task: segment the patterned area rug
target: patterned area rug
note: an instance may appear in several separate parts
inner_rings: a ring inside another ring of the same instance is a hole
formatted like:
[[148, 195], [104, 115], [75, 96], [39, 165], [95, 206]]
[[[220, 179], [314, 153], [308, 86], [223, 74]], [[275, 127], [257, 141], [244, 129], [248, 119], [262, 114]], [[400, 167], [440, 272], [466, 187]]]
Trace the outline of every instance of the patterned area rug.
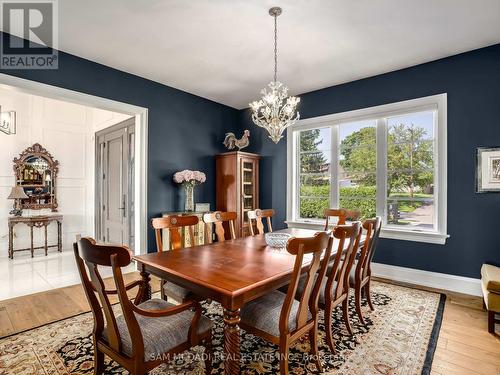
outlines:
[[[372, 286], [375, 311], [371, 312], [363, 300], [366, 326], [361, 325], [354, 311], [354, 300], [350, 298], [353, 337], [348, 335], [342, 322], [341, 310], [334, 311], [335, 320], [336, 354], [330, 353], [325, 339], [322, 312], [320, 318], [320, 334], [318, 338], [324, 374], [389, 374], [428, 374], [439, 331], [444, 299], [438, 294], [382, 283], [374, 282]], [[93, 352], [90, 334], [93, 324], [92, 315], [87, 313], [12, 336], [0, 340], [0, 374], [36, 375], [93, 374]], [[279, 374], [277, 347], [257, 337], [241, 331], [241, 350], [242, 354], [241, 373], [246, 375], [255, 374]], [[204, 374], [203, 347], [198, 347], [179, 356], [169, 364], [160, 366], [149, 373], [154, 375], [187, 374]], [[214, 335], [214, 375], [223, 373], [222, 351], [223, 333], [222, 308], [216, 303], [204, 305], [205, 313], [215, 322]], [[314, 364], [308, 360], [309, 344], [305, 339], [292, 348], [290, 362], [290, 374], [317, 374]], [[123, 368], [108, 360], [105, 374], [129, 374]]]

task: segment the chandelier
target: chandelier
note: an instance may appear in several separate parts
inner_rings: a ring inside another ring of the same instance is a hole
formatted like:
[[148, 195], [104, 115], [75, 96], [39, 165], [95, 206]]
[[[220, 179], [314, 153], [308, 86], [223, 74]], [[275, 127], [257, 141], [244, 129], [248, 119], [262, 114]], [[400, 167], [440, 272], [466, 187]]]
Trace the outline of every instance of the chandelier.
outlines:
[[269, 14], [274, 17], [274, 80], [268, 84], [267, 88], [261, 89], [261, 99], [253, 102], [249, 104], [252, 111], [252, 119], [255, 124], [267, 130], [272, 141], [277, 144], [283, 136], [282, 134], [286, 128], [294, 124], [300, 117], [297, 106], [301, 99], [294, 96], [288, 96], [288, 88], [282, 83], [277, 80], [277, 17], [282, 13], [282, 9], [278, 7], [274, 7], [269, 10]]
[[48, 168], [49, 167], [47, 162], [46, 160], [39, 157], [34, 160], [34, 161], [30, 163], [32, 166], [38, 173], [43, 174]]

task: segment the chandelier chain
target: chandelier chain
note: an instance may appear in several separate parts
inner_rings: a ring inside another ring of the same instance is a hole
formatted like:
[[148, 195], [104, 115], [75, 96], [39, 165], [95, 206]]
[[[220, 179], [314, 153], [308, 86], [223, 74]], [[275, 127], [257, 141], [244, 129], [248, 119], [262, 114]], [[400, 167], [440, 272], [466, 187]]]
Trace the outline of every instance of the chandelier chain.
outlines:
[[274, 17], [274, 82], [278, 81], [277, 80], [277, 14], [275, 14]]

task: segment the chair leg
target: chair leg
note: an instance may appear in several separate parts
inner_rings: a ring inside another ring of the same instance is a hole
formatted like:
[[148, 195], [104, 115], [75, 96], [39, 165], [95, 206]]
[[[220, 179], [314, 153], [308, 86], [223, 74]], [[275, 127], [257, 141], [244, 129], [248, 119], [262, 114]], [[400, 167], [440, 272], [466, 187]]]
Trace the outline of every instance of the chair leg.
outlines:
[[333, 310], [331, 303], [327, 303], [324, 310], [325, 322], [325, 327], [327, 343], [329, 347], [332, 354], [336, 353], [336, 351], [333, 336], [333, 324], [332, 320]]
[[284, 339], [280, 340], [279, 348], [280, 364], [280, 375], [288, 375], [289, 373], [289, 368], [288, 370], [289, 363], [288, 359], [289, 355], [289, 343], [287, 339]]
[[104, 353], [98, 350], [97, 346], [95, 344], [94, 346], [94, 375], [102, 375], [104, 372], [105, 368], [104, 357]]
[[[365, 325], [364, 319], [362, 314], [361, 305], [361, 301], [363, 288], [361, 287], [356, 286], [355, 291], [355, 306], [356, 312], [362, 325]], [[365, 293], [366, 295], [366, 290]]]
[[351, 337], [353, 334], [353, 333], [350, 322], [349, 313], [349, 296], [348, 293], [345, 299], [344, 299], [342, 303], [343, 317], [344, 323], [349, 334]]
[[167, 300], [167, 298], [164, 291], [164, 286], [166, 283], [166, 281], [162, 279], [160, 281], [160, 289], [161, 299], [165, 300], [166, 302]]
[[374, 311], [374, 307], [372, 302], [371, 295], [370, 287], [371, 279], [370, 281], [369, 279], [364, 288], [366, 296], [367, 301], [371, 311]]
[[309, 340], [311, 349], [311, 353], [313, 357], [314, 362], [317, 368], [317, 369], [320, 373], [323, 372], [321, 361], [319, 355], [317, 336], [318, 336], [318, 331], [317, 322], [314, 327], [309, 333]]
[[134, 367], [134, 369], [131, 373], [131, 375], [147, 375], [147, 373], [144, 368], [144, 364], [142, 363], [136, 363]]
[[494, 332], [495, 334], [495, 320], [496, 320], [494, 311], [488, 310], [488, 332], [493, 334]]
[[212, 338], [211, 336], [204, 341], [205, 353], [204, 352], [205, 358], [205, 374], [207, 374], [207, 375], [212, 373], [212, 358], [213, 354], [212, 345]]

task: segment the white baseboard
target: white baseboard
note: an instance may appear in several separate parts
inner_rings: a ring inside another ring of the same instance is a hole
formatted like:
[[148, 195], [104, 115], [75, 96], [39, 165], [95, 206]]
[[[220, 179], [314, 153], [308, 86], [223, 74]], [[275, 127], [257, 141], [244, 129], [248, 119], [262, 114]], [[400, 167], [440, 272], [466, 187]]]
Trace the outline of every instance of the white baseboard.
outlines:
[[377, 263], [372, 263], [372, 271], [373, 275], [391, 280], [413, 284], [456, 292], [477, 296], [482, 296], [481, 284], [481, 280], [477, 279], [447, 274], [426, 271]]

